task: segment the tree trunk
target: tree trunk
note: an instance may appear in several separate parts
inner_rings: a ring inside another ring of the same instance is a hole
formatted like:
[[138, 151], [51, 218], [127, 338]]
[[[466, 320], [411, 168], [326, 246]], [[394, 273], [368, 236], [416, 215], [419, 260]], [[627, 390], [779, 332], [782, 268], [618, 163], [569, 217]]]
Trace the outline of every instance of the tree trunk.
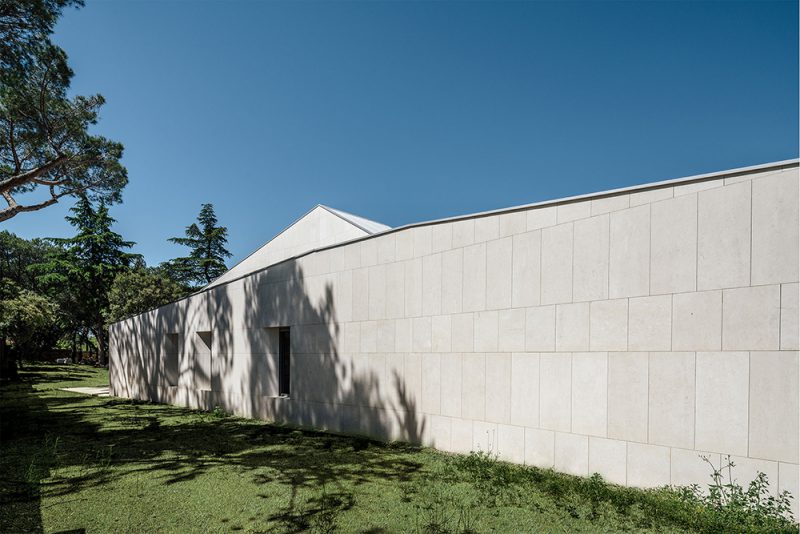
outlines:
[[98, 359], [98, 363], [103, 366], [107, 365], [108, 363], [107, 355], [108, 351], [108, 338], [106, 330], [104, 326], [100, 326], [99, 328], [93, 329], [94, 334], [97, 341]]
[[17, 367], [15, 362], [9, 353], [10, 352], [6, 344], [6, 339], [4, 336], [0, 336], [0, 379], [7, 380], [14, 380], [18, 378]]

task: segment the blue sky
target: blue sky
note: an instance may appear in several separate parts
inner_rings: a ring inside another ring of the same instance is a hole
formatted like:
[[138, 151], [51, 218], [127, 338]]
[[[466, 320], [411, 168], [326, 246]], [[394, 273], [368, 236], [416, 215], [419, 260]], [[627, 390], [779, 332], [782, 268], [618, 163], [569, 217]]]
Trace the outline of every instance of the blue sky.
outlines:
[[[318, 202], [394, 225], [798, 157], [798, 11], [796, 2], [631, 3], [281, 2], [87, 2], [85, 9], [67, 11], [53, 37], [68, 53], [75, 72], [74, 93], [102, 93], [108, 100], [95, 131], [124, 143], [130, 179], [122, 204], [111, 209], [119, 230], [151, 264], [182, 254], [181, 248], [166, 242], [194, 220], [202, 202], [213, 202], [221, 222], [229, 228], [233, 265]], [[64, 217], [70, 202], [21, 216], [1, 225], [23, 237], [71, 235]]]

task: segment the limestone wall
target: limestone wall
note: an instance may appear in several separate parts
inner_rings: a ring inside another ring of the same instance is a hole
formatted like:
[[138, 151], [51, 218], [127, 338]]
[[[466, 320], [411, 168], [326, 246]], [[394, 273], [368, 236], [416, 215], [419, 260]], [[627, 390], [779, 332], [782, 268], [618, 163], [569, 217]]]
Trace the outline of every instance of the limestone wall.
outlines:
[[[112, 383], [113, 394], [208, 408], [218, 405], [239, 414], [332, 430], [419, 442], [448, 451], [492, 450], [508, 460], [584, 475], [597, 472], [615, 483], [646, 487], [707, 482], [709, 471], [697, 455], [733, 455], [739, 480], [745, 484], [759, 470], [767, 473], [774, 487], [798, 493], [798, 169], [795, 163], [751, 172], [407, 228], [307, 255], [112, 326]], [[277, 397], [277, 327], [290, 325], [292, 345], [291, 398]], [[177, 334], [180, 376], [176, 385], [169, 385], [165, 367], [171, 335]]]

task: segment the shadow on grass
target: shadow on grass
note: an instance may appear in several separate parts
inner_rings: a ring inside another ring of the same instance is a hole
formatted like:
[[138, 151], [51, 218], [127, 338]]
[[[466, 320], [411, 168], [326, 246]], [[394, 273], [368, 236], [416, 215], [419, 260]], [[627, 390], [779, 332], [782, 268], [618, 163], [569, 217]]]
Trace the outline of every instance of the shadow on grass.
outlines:
[[[42, 532], [41, 496], [67, 499], [83, 489], [99, 487], [117, 478], [137, 473], [155, 477], [167, 486], [195, 479], [218, 467], [234, 468], [250, 481], [274, 492], [277, 483], [282, 491], [289, 492], [288, 505], [270, 517], [288, 531], [299, 532], [308, 528], [310, 521], [323, 520], [353, 506], [355, 500], [348, 488], [378, 479], [405, 481], [420, 469], [422, 465], [403, 456], [417, 448], [407, 445], [389, 445], [369, 439], [302, 430], [255, 421], [130, 400], [88, 397], [75, 394], [35, 391], [33, 382], [62, 383], [67, 377], [61, 370], [23, 372], [21, 383], [0, 387], [0, 434], [2, 446], [0, 461], [0, 532]], [[301, 491], [319, 496], [308, 501], [299, 497]], [[69, 475], [60, 477], [61, 469]]]

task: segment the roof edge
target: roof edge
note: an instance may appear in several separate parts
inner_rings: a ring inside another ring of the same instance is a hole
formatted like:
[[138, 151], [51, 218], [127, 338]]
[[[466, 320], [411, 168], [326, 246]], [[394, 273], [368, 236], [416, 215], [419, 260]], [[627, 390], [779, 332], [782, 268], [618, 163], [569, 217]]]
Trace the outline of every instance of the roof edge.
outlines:
[[[393, 228], [382, 223], [340, 210], [328, 206], [323, 204], [317, 204], [317, 206], [336, 216], [354, 226], [371, 235], [374, 235], [391, 229]], [[386, 228], [379, 232], [372, 231], [356, 221], [345, 216], [346, 215], [372, 223]]]
[[[792, 159], [714, 172], [620, 188], [528, 204], [463, 215], [408, 224], [377, 233], [310, 250], [303, 253], [250, 272], [212, 287], [213, 282], [196, 292], [158, 307], [123, 318], [110, 325], [114, 325], [135, 317], [209, 291], [227, 285], [286, 262], [295, 260], [314, 253], [413, 228], [501, 214], [572, 203], [658, 189], [678, 185], [683, 185], [773, 170], [779, 171], [800, 166], [800, 158]], [[306, 215], [318, 207], [327, 208], [320, 203], [306, 213]]]

